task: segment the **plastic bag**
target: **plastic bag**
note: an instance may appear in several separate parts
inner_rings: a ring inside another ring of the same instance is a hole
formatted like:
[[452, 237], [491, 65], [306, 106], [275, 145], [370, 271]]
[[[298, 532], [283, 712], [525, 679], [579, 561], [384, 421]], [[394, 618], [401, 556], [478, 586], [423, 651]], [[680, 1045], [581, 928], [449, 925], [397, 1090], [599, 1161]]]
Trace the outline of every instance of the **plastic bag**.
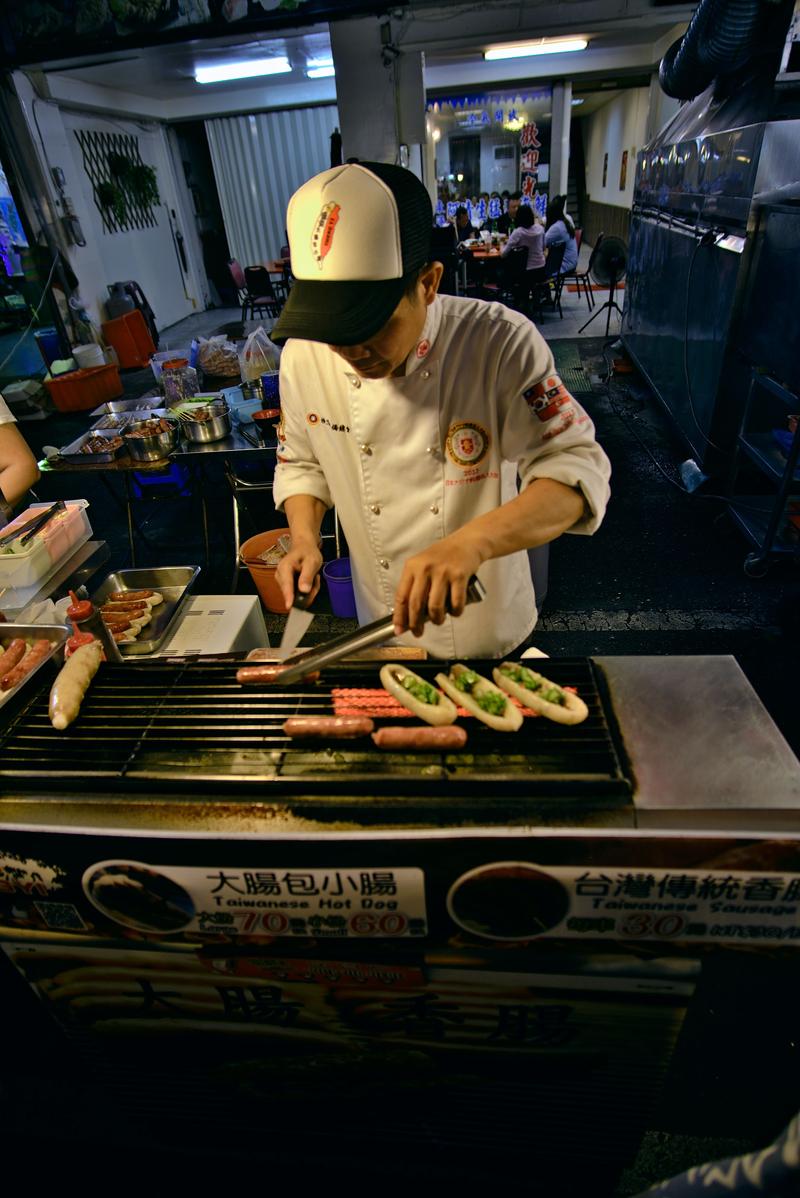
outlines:
[[263, 327], [259, 326], [247, 338], [244, 344], [239, 351], [239, 363], [242, 382], [246, 383], [258, 380], [266, 373], [275, 371], [277, 367], [275, 356], [274, 347]]
[[200, 338], [197, 359], [198, 364], [206, 375], [218, 377], [239, 377], [239, 363], [237, 346], [224, 335], [219, 335], [208, 339]]

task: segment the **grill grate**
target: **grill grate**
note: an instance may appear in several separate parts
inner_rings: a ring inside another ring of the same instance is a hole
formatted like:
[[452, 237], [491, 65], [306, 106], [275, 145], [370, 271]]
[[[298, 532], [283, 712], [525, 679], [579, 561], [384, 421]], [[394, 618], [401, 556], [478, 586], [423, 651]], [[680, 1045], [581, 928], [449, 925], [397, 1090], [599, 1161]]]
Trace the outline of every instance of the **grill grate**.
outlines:
[[[465, 801], [471, 808], [543, 797], [629, 800], [632, 788], [618, 752], [593, 663], [585, 659], [547, 661], [547, 675], [562, 685], [575, 685], [589, 707], [589, 717], [581, 726], [565, 727], [540, 718], [526, 718], [519, 733], [496, 733], [472, 717], [461, 719], [469, 738], [466, 749], [457, 753], [389, 753], [375, 748], [369, 740], [292, 742], [282, 733], [281, 723], [290, 715], [334, 715], [342, 691], [370, 687], [384, 700], [375, 665], [349, 662], [327, 670], [318, 684], [262, 688], [242, 687], [234, 679], [238, 663], [164, 662], [102, 666], [85, 699], [78, 719], [64, 734], [53, 731], [48, 716], [49, 676], [29, 692], [0, 735], [0, 778], [18, 790], [50, 796], [87, 792], [190, 794], [206, 799], [214, 794], [271, 801], [286, 796], [323, 804], [412, 797], [425, 806]], [[376, 724], [416, 721], [375, 707]], [[443, 663], [415, 663], [416, 671], [431, 680]], [[493, 662], [475, 662], [476, 671], [490, 675]]]

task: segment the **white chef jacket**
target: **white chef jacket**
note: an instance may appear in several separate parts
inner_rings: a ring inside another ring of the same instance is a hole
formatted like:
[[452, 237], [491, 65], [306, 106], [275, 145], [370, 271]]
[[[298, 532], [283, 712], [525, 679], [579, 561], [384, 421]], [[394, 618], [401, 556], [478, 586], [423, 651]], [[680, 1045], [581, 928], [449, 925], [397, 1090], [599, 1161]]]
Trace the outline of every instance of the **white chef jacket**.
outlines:
[[[280, 363], [281, 422], [273, 498], [279, 511], [290, 496], [304, 493], [336, 507], [350, 550], [358, 619], [362, 625], [391, 613], [405, 560], [513, 497], [536, 478], [547, 477], [582, 490], [588, 512], [568, 531], [591, 534], [600, 525], [609, 495], [610, 462], [595, 440], [593, 423], [556, 376], [551, 351], [533, 324], [524, 316], [497, 303], [439, 295], [429, 307], [420, 339], [407, 360], [405, 376], [378, 380], [362, 379], [326, 344], [294, 339], [287, 341]], [[485, 562], [478, 572], [488, 596], [438, 627], [428, 623], [421, 638], [406, 633], [400, 640], [442, 658], [501, 657], [529, 636], [538, 618], [527, 552], [523, 551]]]

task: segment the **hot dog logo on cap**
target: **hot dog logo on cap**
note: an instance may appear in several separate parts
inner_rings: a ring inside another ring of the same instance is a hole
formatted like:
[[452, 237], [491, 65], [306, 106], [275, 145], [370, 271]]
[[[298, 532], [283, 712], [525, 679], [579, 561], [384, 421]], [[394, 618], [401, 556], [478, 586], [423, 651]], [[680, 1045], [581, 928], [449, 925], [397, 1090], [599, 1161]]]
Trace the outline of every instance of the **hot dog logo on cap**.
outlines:
[[489, 432], [476, 422], [460, 422], [451, 426], [448, 432], [446, 440], [446, 449], [449, 457], [457, 465], [463, 467], [470, 467], [479, 464], [487, 454], [490, 443]]
[[312, 252], [321, 271], [323, 267], [323, 261], [331, 249], [334, 234], [341, 210], [341, 206], [334, 202], [329, 202], [323, 206], [316, 220], [312, 233]]
[[543, 422], [548, 421], [557, 415], [563, 409], [572, 404], [573, 400], [557, 374], [546, 378], [523, 392], [523, 397], [531, 410]]

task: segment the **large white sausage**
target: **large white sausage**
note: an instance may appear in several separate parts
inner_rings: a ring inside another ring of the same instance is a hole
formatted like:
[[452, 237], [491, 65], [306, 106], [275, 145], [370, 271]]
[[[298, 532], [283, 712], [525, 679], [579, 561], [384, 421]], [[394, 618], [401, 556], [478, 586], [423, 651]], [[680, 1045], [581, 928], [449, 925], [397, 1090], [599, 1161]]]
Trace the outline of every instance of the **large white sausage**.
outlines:
[[93, 641], [79, 647], [69, 658], [55, 680], [51, 689], [49, 703], [49, 712], [52, 725], [56, 730], [63, 731], [78, 715], [82, 701], [90, 683], [98, 669], [102, 658], [102, 647], [98, 641]]
[[455, 705], [444, 693], [410, 670], [405, 667], [391, 662], [380, 669], [380, 679], [383, 686], [398, 702], [414, 715], [431, 725], [438, 726], [453, 724], [457, 717], [457, 710]]
[[449, 675], [436, 674], [436, 682], [454, 702], [464, 708], [494, 730], [510, 732], [518, 730], [523, 722], [522, 712], [501, 689], [461, 663], [452, 665]]
[[507, 693], [515, 697], [527, 707], [555, 722], [568, 725], [580, 723], [588, 717], [588, 708], [584, 701], [575, 694], [560, 687], [534, 671], [512, 662], [504, 662], [493, 670], [493, 677], [498, 686]]

